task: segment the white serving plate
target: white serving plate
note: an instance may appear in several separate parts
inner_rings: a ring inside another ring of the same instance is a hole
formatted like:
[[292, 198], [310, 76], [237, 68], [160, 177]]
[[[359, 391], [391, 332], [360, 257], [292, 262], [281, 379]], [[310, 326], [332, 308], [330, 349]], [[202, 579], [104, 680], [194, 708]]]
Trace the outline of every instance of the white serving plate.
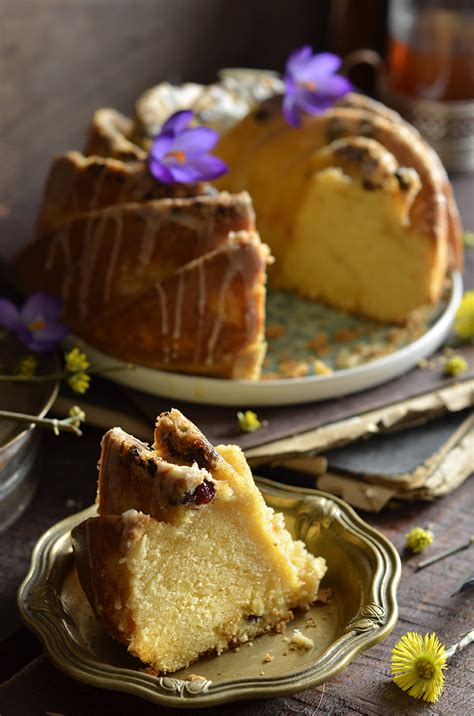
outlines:
[[[426, 332], [419, 338], [390, 354], [351, 368], [338, 370], [328, 375], [312, 375], [299, 378], [286, 378], [262, 381], [221, 379], [174, 373], [136, 365], [132, 368], [106, 373], [104, 377], [123, 385], [161, 397], [203, 404], [231, 406], [242, 408], [275, 405], [285, 405], [305, 403], [340, 397], [374, 387], [397, 377], [415, 367], [420, 360], [431, 355], [446, 339], [462, 296], [463, 288], [461, 273], [455, 271], [452, 275], [452, 287], [444, 309]], [[69, 344], [77, 345], [86, 352], [94, 368], [99, 370], [106, 367], [123, 365], [123, 362], [94, 348], [78, 338], [73, 337], [68, 340]]]

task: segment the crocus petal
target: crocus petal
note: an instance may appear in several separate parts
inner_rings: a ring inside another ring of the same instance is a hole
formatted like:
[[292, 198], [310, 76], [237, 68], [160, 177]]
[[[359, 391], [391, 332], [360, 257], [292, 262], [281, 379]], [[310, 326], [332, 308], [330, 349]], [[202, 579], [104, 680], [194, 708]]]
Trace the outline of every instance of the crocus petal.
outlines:
[[176, 151], [183, 152], [188, 157], [208, 152], [214, 147], [218, 139], [218, 133], [210, 128], [202, 127], [196, 127], [181, 132], [175, 139], [170, 151]]
[[161, 129], [161, 133], [170, 131], [174, 133], [174, 134], [179, 133], [186, 129], [193, 116], [192, 110], [183, 110], [175, 113], [171, 116], [168, 119], [163, 125]]
[[325, 101], [333, 101], [345, 95], [353, 89], [352, 83], [346, 77], [339, 75], [334, 75], [323, 79], [318, 82], [317, 94]]
[[150, 150], [150, 157], [158, 161], [162, 159], [164, 155], [168, 152], [173, 142], [174, 138], [174, 133], [171, 131], [167, 131], [159, 134], [153, 139], [152, 144]]
[[210, 180], [219, 177], [228, 171], [228, 166], [224, 161], [217, 157], [204, 154], [199, 156], [190, 157], [188, 162], [189, 168], [196, 171], [199, 179], [202, 180]]
[[175, 182], [175, 179], [171, 171], [160, 162], [150, 157], [149, 165], [150, 173], [158, 180], [164, 183], [171, 184]]
[[311, 58], [312, 54], [312, 49], [308, 44], [293, 51], [289, 56], [286, 63], [285, 68], [285, 73], [290, 75], [294, 75], [298, 73], [299, 68], [304, 67], [307, 61]]
[[20, 311], [20, 318], [23, 323], [27, 324], [33, 322], [39, 318], [41, 318], [47, 322], [56, 320], [60, 313], [63, 305], [62, 300], [42, 292], [38, 292], [30, 296], [25, 303]]
[[285, 119], [291, 126], [296, 127], [300, 127], [300, 117], [295, 93], [290, 94], [285, 94], [283, 101], [283, 112]]
[[330, 53], [317, 53], [297, 71], [297, 79], [301, 81], [313, 81], [317, 82], [321, 79], [332, 75], [338, 71], [342, 63], [341, 58], [334, 54]]
[[0, 299], [0, 325], [4, 326], [10, 329], [14, 329], [20, 322], [20, 318], [19, 311], [13, 303], [7, 299]]

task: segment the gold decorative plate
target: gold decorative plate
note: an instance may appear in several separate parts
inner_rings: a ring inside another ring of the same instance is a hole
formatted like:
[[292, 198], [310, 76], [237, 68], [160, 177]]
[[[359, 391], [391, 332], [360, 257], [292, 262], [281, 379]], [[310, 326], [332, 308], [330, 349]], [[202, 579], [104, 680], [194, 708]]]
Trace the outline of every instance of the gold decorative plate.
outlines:
[[[298, 614], [282, 634], [266, 634], [225, 654], [202, 658], [189, 667], [166, 677], [158, 677], [145, 673], [143, 664], [129, 654], [124, 646], [113, 640], [96, 620], [77, 580], [70, 542], [70, 529], [95, 513], [95, 505], [67, 518], [50, 529], [41, 537], [34, 550], [30, 570], [18, 592], [18, 605], [23, 620], [39, 637], [47, 654], [56, 666], [70, 676], [93, 686], [128, 692], [157, 703], [177, 707], [203, 707], [236, 700], [284, 695], [315, 687], [341, 672], [359, 653], [385, 638], [393, 628], [397, 619], [396, 591], [401, 570], [399, 557], [393, 546], [378, 532], [361, 520], [345, 502], [328, 494], [314, 490], [288, 487], [257, 477], [257, 483], [268, 505], [284, 513], [287, 526], [293, 536], [304, 540], [309, 550], [326, 558], [329, 567], [321, 588], [333, 590], [328, 602], [315, 604], [309, 611]], [[289, 640], [296, 627], [313, 640], [314, 646], [306, 651], [292, 649]]]

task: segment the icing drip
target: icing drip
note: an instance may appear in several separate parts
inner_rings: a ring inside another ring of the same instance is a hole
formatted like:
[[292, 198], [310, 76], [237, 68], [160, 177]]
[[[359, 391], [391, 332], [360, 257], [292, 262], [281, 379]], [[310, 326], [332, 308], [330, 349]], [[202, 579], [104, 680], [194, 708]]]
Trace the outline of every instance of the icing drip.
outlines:
[[[169, 331], [168, 319], [167, 304], [166, 295], [164, 290], [162, 286], [158, 283], [155, 287], [158, 295], [160, 306], [161, 328], [161, 332], [162, 336], [167, 336]], [[169, 347], [165, 340], [162, 344], [163, 361], [168, 363], [170, 358], [169, 351]]]
[[111, 289], [112, 277], [114, 276], [117, 260], [123, 237], [122, 222], [121, 216], [117, 211], [108, 217], [115, 221], [116, 230], [112, 248], [107, 265], [104, 283], [104, 306], [109, 302]]
[[222, 329], [226, 296], [229, 289], [235, 276], [242, 271], [242, 267], [235, 259], [234, 252], [227, 254], [228, 260], [227, 270], [222, 280], [219, 295], [217, 307], [216, 318], [207, 346], [207, 350], [206, 365], [212, 365], [215, 348], [219, 335]]
[[179, 277], [177, 292], [176, 296], [175, 313], [174, 319], [173, 340], [174, 349], [173, 354], [174, 356], [176, 353], [177, 345], [176, 345], [181, 335], [181, 328], [183, 309], [184, 281], [184, 273], [182, 272]]
[[204, 262], [198, 262], [198, 321], [196, 343], [194, 358], [196, 364], [199, 360], [202, 332], [204, 327], [204, 321], [206, 305], [206, 275]]
[[90, 217], [87, 222], [84, 245], [85, 247], [80, 264], [81, 267], [79, 285], [79, 311], [83, 319], [88, 313], [88, 303], [89, 293], [96, 261], [100, 248], [108, 219], [108, 215], [106, 214], [98, 221]]
[[161, 214], [145, 213], [145, 225], [142, 236], [140, 247], [137, 258], [139, 264], [146, 265], [150, 262], [155, 244], [155, 237], [159, 230], [161, 219]]

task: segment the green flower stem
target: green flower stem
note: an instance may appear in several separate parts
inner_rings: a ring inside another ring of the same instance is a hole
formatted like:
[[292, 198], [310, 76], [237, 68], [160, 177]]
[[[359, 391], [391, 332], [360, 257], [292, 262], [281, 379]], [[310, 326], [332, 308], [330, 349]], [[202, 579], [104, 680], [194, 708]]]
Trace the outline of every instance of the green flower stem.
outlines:
[[418, 563], [416, 567], [416, 572], [428, 566], [452, 555], [458, 552], [468, 548], [474, 543], [474, 535], [468, 541], [462, 544], [439, 553], [425, 560]]
[[[73, 373], [66, 371], [41, 375], [25, 376], [13, 374], [0, 374], [0, 382], [43, 382], [55, 380], [60, 380], [71, 376]], [[134, 369], [134, 366], [130, 364], [125, 364], [120, 366], [111, 366], [103, 368], [94, 369], [83, 371], [89, 375], [100, 374], [124, 370]]]
[[449, 659], [457, 653], [461, 651], [471, 643], [474, 642], [474, 629], [473, 629], [462, 637], [459, 641], [447, 649], [445, 653], [446, 659]]
[[81, 431], [73, 422], [77, 422], [77, 417], [66, 418], [61, 420], [45, 418], [40, 418], [36, 416], [20, 413], [2, 410], [0, 410], [0, 419], [6, 419], [21, 423], [25, 423], [29, 425], [33, 424], [37, 426], [51, 429], [57, 434], [60, 432], [70, 432], [79, 437], [83, 434]]

